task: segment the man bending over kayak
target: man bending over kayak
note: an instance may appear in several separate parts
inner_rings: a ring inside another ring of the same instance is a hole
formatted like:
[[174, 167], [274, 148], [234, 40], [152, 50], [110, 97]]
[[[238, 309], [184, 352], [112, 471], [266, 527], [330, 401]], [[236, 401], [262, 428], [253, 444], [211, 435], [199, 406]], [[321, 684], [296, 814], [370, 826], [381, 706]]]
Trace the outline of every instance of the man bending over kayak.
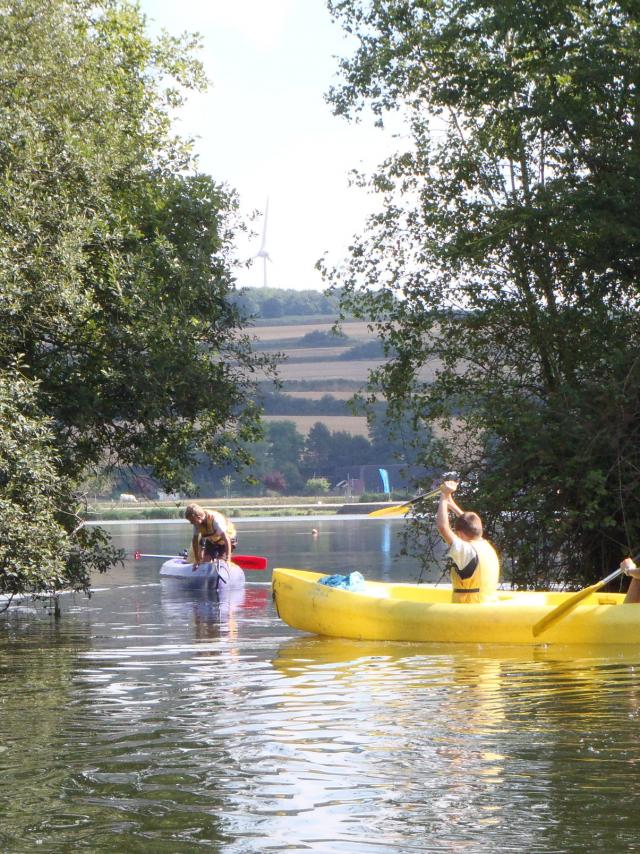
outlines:
[[196, 503], [192, 503], [185, 508], [185, 517], [193, 526], [192, 548], [194, 557], [193, 571], [197, 570], [200, 563], [217, 559], [229, 560], [237, 542], [235, 526], [221, 512], [213, 510], [206, 510]]
[[[454, 481], [445, 481], [440, 488], [440, 499], [436, 516], [436, 522], [439, 533], [449, 546], [448, 555], [452, 561], [451, 577], [453, 590], [452, 603], [475, 603], [490, 601], [494, 598], [499, 578], [500, 566], [499, 559], [491, 543], [484, 539], [482, 521], [476, 512], [463, 512], [453, 499], [453, 494], [459, 485]], [[457, 516], [452, 527], [449, 520], [449, 510]]]

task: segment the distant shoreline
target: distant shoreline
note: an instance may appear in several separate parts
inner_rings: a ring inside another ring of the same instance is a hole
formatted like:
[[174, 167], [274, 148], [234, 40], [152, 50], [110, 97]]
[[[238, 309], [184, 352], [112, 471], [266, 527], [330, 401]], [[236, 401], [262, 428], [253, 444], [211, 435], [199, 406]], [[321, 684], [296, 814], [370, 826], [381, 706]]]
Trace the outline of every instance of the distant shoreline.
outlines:
[[[196, 499], [206, 508], [216, 508], [233, 519], [263, 516], [271, 517], [286, 516], [296, 516], [341, 515], [345, 514], [365, 515], [375, 509], [397, 505], [398, 502], [353, 502], [318, 500], [314, 501], [289, 499], [290, 503], [279, 503], [270, 499], [256, 499], [251, 502], [242, 503], [237, 500], [228, 500], [216, 498]], [[178, 502], [144, 502], [129, 504], [118, 502], [97, 502], [85, 516], [87, 522], [114, 521], [131, 521], [184, 519], [184, 509], [189, 500]]]

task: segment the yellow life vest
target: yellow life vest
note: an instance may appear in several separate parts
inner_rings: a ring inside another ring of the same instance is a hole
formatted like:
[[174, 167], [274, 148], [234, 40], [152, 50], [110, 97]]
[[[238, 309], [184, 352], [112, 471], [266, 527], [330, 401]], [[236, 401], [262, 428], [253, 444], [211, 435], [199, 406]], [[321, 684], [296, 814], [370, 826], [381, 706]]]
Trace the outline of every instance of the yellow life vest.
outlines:
[[236, 537], [236, 529], [232, 522], [226, 518], [223, 514], [218, 511], [206, 511], [206, 516], [204, 521], [198, 525], [198, 530], [201, 541], [207, 540], [213, 543], [223, 543], [225, 539], [223, 534], [219, 533], [215, 530], [215, 526], [226, 529], [227, 535], [231, 541]]
[[477, 556], [477, 562], [473, 573], [467, 578], [462, 578], [454, 564], [451, 569], [451, 580], [453, 589], [452, 602], [466, 604], [490, 601], [495, 598], [495, 593], [499, 579], [500, 567], [499, 559], [491, 543], [483, 539], [477, 539], [469, 542]]

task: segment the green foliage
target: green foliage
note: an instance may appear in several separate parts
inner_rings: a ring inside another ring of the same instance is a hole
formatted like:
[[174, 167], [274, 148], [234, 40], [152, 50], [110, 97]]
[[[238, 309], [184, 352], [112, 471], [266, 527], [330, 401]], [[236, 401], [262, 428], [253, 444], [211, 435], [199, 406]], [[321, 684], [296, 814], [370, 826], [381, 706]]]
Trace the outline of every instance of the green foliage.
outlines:
[[49, 421], [41, 415], [36, 404], [37, 387], [17, 370], [0, 373], [0, 595], [53, 593], [62, 588], [89, 590], [91, 569], [103, 570], [120, 555], [108, 548], [99, 531], [82, 529], [77, 504], [58, 471], [53, 432]]
[[[638, 86], [640, 75], [640, 15], [633, 3], [545, 0], [436, 0], [432, 2], [331, 0], [332, 13], [360, 41], [354, 56], [342, 62], [343, 83], [330, 96], [336, 111], [350, 117], [369, 104], [381, 121], [400, 106], [412, 143], [383, 164], [370, 182], [384, 200], [363, 237], [354, 243], [349, 266], [331, 272], [346, 311], [373, 320], [381, 338], [397, 355], [373, 374], [372, 390], [382, 392], [396, 418], [412, 416], [416, 449], [428, 469], [458, 469], [469, 484], [461, 502], [479, 508], [508, 560], [507, 572], [518, 585], [531, 586], [554, 580], [580, 585], [606, 574], [630, 547], [640, 544], [640, 378], [637, 354], [640, 265]], [[436, 423], [447, 441], [433, 441], [425, 428]]]
[[398, 491], [392, 491], [391, 494], [376, 492], [365, 492], [359, 497], [358, 502], [361, 503], [371, 503], [396, 502], [401, 503], [407, 501], [408, 497], [406, 493]]
[[61, 503], [61, 484], [56, 472], [50, 426], [39, 414], [33, 402], [34, 385], [17, 373], [0, 375], [0, 593], [11, 594], [56, 588], [64, 575], [65, 567], [64, 556], [68, 543], [64, 527], [55, 519]]
[[314, 477], [307, 480], [305, 484], [305, 495], [327, 495], [331, 487], [329, 481], [325, 478]]
[[330, 331], [314, 330], [306, 334], [300, 339], [299, 344], [302, 347], [333, 347], [345, 343], [346, 335]]
[[369, 464], [378, 463], [370, 442], [365, 437], [351, 434], [345, 431], [331, 431], [321, 422], [317, 422], [310, 430], [306, 440], [304, 461], [306, 470], [322, 474], [334, 482], [343, 478], [350, 470], [352, 474], [361, 466]]
[[268, 320], [288, 316], [297, 316], [301, 317], [330, 315], [335, 318], [339, 310], [339, 298], [335, 295], [325, 294], [316, 290], [299, 290], [263, 287], [259, 288], [245, 288], [233, 297], [233, 302], [244, 315], [258, 319]]
[[277, 470], [266, 473], [263, 479], [263, 483], [267, 491], [270, 491], [282, 494], [286, 491], [287, 487], [286, 479], [283, 473]]
[[[14, 356], [21, 356], [25, 378], [33, 380], [34, 405], [51, 419], [52, 464], [67, 495], [77, 483], [114, 468], [151, 472], [168, 491], [189, 486], [189, 470], [199, 454], [240, 466], [249, 459], [248, 442], [259, 434], [258, 411], [252, 400], [254, 370], [269, 364], [252, 353], [250, 341], [242, 332], [243, 318], [233, 303], [234, 236], [239, 227], [235, 194], [198, 171], [188, 146], [171, 134], [169, 111], [181, 102], [179, 91], [203, 85], [202, 68], [192, 55], [193, 40], [164, 37], [156, 42], [147, 36], [139, 9], [123, 0], [22, 0], [5, 4], [0, 27], [0, 177], [0, 375], [9, 376]], [[67, 555], [78, 574], [109, 559], [100, 533], [84, 531], [82, 548]], [[5, 517], [8, 551], [24, 549], [16, 521]], [[59, 567], [64, 543], [53, 536], [48, 561], [57, 553]]]
[[269, 452], [270, 457], [276, 467], [280, 468], [287, 463], [298, 460], [305, 444], [304, 438], [296, 429], [292, 422], [283, 420], [269, 423], [266, 429], [266, 438], [270, 445]]

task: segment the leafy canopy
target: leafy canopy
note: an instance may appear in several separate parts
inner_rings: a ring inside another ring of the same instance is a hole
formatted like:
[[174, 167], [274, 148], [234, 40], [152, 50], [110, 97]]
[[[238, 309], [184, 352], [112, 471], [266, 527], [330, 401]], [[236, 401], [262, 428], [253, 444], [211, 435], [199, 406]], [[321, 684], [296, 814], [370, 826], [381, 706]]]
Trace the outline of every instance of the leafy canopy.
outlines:
[[[193, 52], [198, 42], [188, 37], [150, 39], [138, 7], [123, 0], [17, 0], [1, 3], [0, 28], [0, 220], [0, 377], [12, 388], [15, 356], [20, 356], [20, 381], [30, 383], [34, 423], [47, 423], [51, 450], [50, 463], [62, 487], [49, 524], [40, 524], [44, 532], [61, 524], [65, 534], [52, 536], [50, 560], [60, 567], [80, 537], [70, 503], [76, 484], [93, 473], [115, 467], [152, 473], [168, 491], [188, 487], [190, 467], [199, 454], [239, 466], [248, 459], [247, 442], [259, 433], [258, 410], [251, 402], [254, 374], [269, 369], [267, 359], [253, 355], [241, 312], [232, 304], [235, 233], [240, 228], [235, 193], [199, 172], [189, 144], [173, 135], [169, 116], [188, 90], [205, 86], [202, 69]], [[7, 554], [13, 553], [19, 572], [29, 572], [14, 524], [7, 525]], [[5, 421], [0, 428], [11, 441]]]
[[[405, 147], [381, 166], [369, 183], [384, 201], [343, 268], [326, 273], [344, 292], [343, 309], [373, 319], [393, 359], [373, 376], [373, 386], [383, 393], [398, 417], [410, 411], [422, 461], [436, 473], [456, 467], [467, 480], [466, 504], [477, 503], [509, 564], [514, 582], [531, 586], [554, 580], [582, 583], [610, 571], [630, 545], [640, 542], [639, 378], [637, 352], [640, 225], [637, 215], [640, 162], [638, 97], [640, 80], [640, 14], [636, 3], [605, 0], [342, 0], [328, 3], [335, 18], [359, 40], [355, 54], [341, 63], [342, 83], [329, 93], [335, 112], [353, 118], [368, 105], [383, 123], [394, 110], [406, 121]], [[426, 424], [436, 425], [443, 441], [424, 441]]]

